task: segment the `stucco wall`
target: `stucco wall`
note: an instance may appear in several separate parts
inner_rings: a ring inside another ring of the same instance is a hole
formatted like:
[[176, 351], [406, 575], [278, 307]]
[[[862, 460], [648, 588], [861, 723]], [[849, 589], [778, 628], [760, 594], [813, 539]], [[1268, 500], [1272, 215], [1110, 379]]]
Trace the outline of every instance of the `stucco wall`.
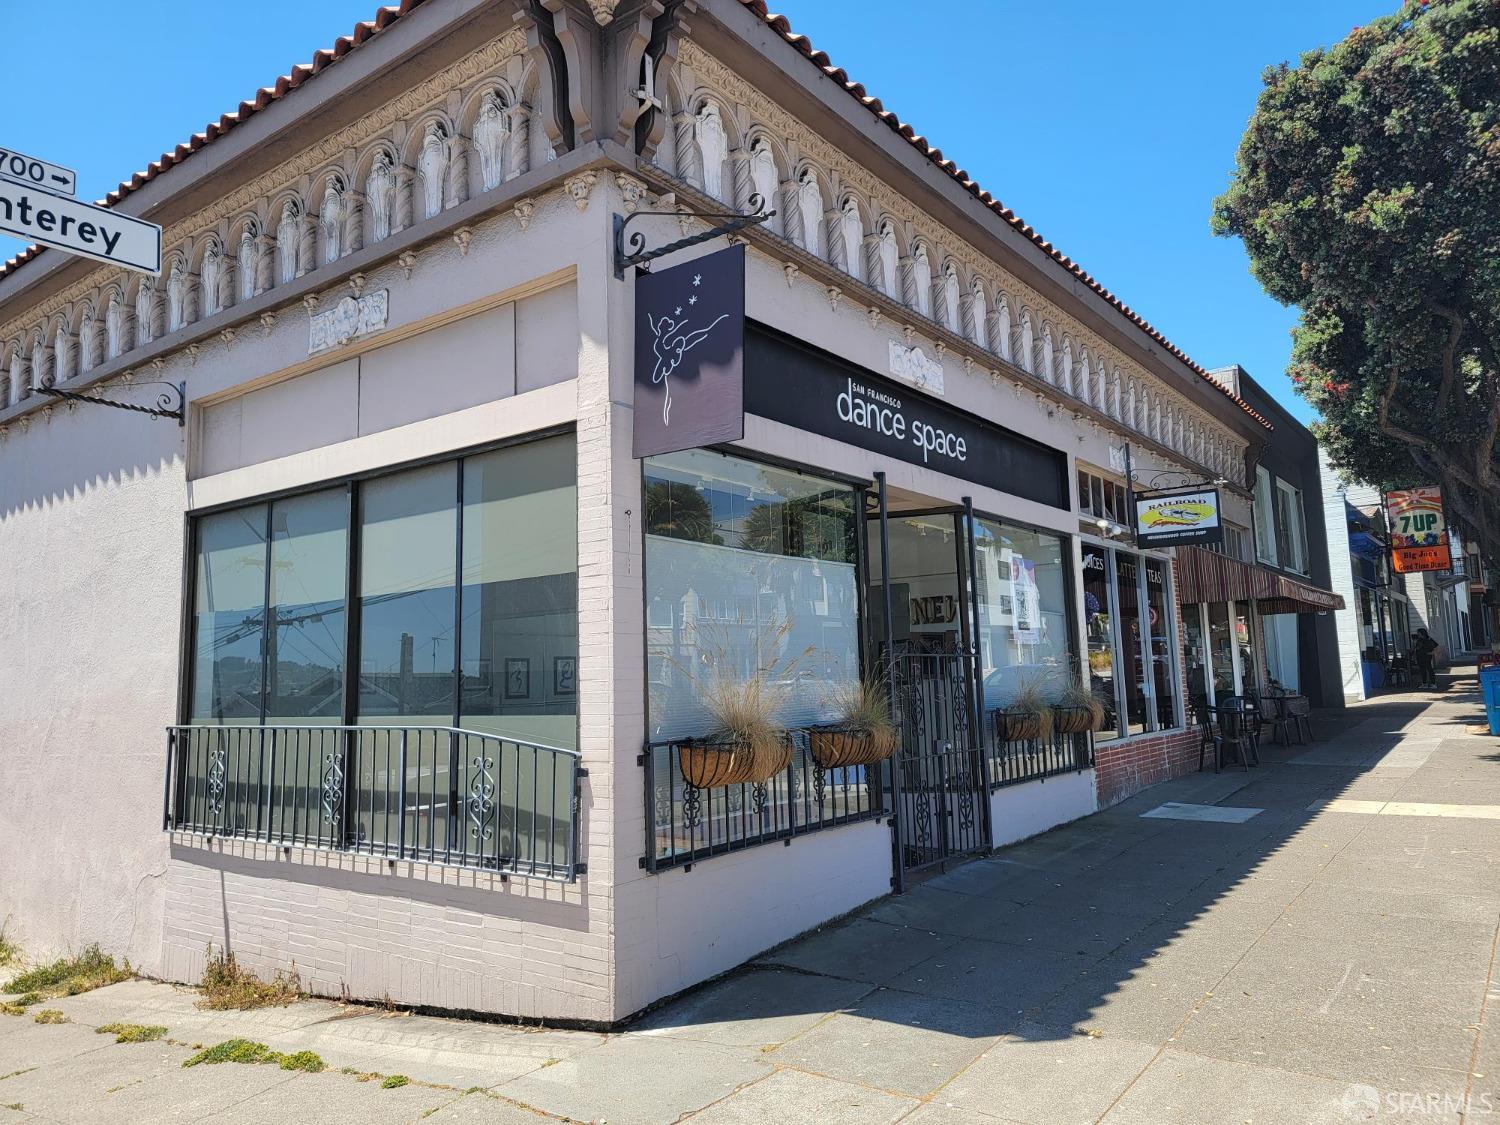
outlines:
[[[161, 825], [164, 727], [172, 721], [176, 695], [184, 497], [183, 432], [175, 423], [95, 406], [56, 407], [8, 429], [0, 446], [0, 572], [7, 576], [0, 617], [0, 921], [34, 955], [58, 953], [94, 942], [152, 972], [158, 968], [167, 848]], [[147, 387], [113, 392], [140, 404], [152, 401]]]
[[1097, 807], [1095, 770], [1083, 770], [997, 790], [990, 796], [993, 839], [994, 846], [1002, 847], [1046, 831], [1051, 828], [1094, 812]]

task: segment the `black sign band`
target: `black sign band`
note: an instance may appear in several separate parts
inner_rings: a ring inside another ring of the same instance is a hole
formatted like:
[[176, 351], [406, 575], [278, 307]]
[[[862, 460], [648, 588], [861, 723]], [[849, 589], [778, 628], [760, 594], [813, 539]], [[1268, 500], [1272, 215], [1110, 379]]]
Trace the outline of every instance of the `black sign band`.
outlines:
[[753, 322], [746, 335], [745, 410], [750, 413], [1024, 498], [1066, 510], [1071, 507], [1064, 453], [953, 407]]

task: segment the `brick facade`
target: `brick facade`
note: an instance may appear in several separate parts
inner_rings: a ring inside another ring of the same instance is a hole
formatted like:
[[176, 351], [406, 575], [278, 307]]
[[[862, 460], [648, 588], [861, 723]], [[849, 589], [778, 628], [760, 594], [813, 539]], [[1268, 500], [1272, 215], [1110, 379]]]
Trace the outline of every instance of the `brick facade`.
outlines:
[[[1095, 753], [1097, 803], [1100, 809], [1110, 807], [1148, 787], [1198, 769], [1199, 733], [1189, 722], [1185, 728], [1097, 745]], [[1178, 646], [1177, 657], [1179, 690], [1186, 682], [1186, 636], [1183, 607], [1179, 599], [1175, 606]], [[1177, 563], [1172, 561], [1174, 597], [1181, 587]], [[1184, 718], [1190, 719], [1183, 703]]]

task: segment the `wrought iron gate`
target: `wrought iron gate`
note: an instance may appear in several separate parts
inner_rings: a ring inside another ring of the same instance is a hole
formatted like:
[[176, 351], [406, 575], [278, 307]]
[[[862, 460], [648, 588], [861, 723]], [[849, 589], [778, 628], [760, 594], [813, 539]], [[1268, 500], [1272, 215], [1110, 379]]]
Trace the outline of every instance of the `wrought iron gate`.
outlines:
[[896, 759], [894, 779], [898, 860], [906, 873], [942, 866], [949, 861], [987, 850], [989, 839], [987, 819], [988, 790], [984, 779], [981, 734], [975, 727], [973, 657], [966, 653], [903, 652], [898, 644], [891, 672], [895, 717], [902, 739]]

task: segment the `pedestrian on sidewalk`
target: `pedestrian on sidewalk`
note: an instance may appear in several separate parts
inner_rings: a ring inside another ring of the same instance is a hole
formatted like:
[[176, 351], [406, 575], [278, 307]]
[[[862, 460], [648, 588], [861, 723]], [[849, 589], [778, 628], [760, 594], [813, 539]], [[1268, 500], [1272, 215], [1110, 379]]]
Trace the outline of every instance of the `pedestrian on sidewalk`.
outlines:
[[1412, 640], [1412, 652], [1416, 663], [1419, 680], [1419, 687], [1436, 689], [1435, 670], [1435, 655], [1438, 645], [1425, 628], [1419, 628]]

